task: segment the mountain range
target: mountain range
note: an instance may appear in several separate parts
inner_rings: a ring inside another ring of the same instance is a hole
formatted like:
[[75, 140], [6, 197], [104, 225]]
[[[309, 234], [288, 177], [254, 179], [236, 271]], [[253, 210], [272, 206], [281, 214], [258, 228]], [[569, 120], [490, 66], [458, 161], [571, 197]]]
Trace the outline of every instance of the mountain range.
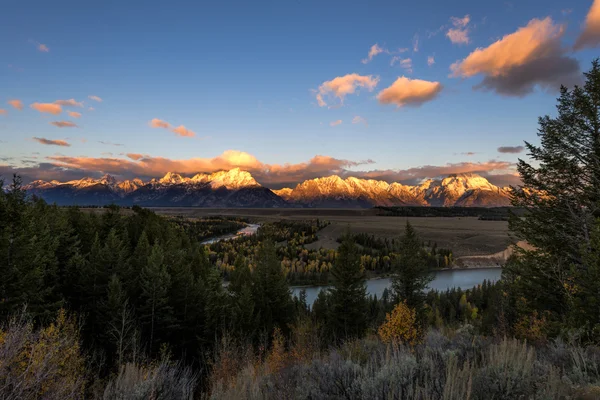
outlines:
[[510, 188], [497, 187], [481, 176], [474, 174], [458, 174], [439, 179], [429, 179], [417, 186], [351, 177], [344, 179], [336, 175], [303, 181], [294, 188], [271, 190], [258, 183], [249, 172], [237, 168], [227, 171], [221, 171], [210, 174], [198, 174], [190, 178], [169, 171], [164, 177], [145, 182], [139, 179], [119, 181], [108, 174], [99, 179], [87, 178], [66, 182], [36, 180], [25, 186], [27, 192], [59, 205], [104, 205], [109, 204], [151, 206], [161, 207], [172, 206], [205, 207], [243, 207], [266, 208], [281, 207], [366, 208], [377, 206], [468, 206], [490, 207], [509, 205]]

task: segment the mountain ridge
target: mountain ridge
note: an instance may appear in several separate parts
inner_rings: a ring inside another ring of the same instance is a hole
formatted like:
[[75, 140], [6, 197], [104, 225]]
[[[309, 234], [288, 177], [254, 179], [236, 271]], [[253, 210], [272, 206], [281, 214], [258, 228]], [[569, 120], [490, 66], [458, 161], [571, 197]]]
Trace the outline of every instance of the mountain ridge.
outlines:
[[34, 181], [24, 187], [28, 192], [60, 205], [82, 204], [89, 205], [113, 203], [125, 205], [218, 207], [285, 207], [366, 208], [378, 206], [470, 206], [489, 207], [509, 205], [510, 188], [504, 188], [493, 185], [485, 178], [476, 174], [453, 174], [440, 179], [428, 179], [414, 186], [380, 180], [351, 177], [342, 178], [337, 175], [315, 178], [298, 183], [295, 187], [272, 190], [263, 186], [255, 180], [251, 173], [238, 168], [208, 174], [202, 173], [187, 177], [175, 172], [168, 172], [161, 178], [155, 178], [145, 182], [138, 178], [120, 181], [108, 174], [96, 179], [87, 177], [62, 183], [55, 180], [49, 182], [40, 180]]

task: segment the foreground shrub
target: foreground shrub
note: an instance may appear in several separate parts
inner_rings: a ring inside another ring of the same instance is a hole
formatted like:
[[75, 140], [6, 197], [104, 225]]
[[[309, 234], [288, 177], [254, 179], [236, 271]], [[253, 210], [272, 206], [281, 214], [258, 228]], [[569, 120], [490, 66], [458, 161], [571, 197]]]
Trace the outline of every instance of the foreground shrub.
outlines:
[[114, 400], [177, 399], [192, 399], [195, 390], [198, 377], [194, 374], [188, 368], [184, 368], [177, 364], [172, 364], [164, 361], [156, 365], [144, 366], [128, 363], [121, 367], [119, 374], [107, 383], [103, 396], [105, 400]]
[[84, 361], [80, 349], [78, 328], [73, 318], [69, 318], [64, 310], [61, 310], [55, 321], [47, 327], [36, 330], [23, 314], [12, 318], [5, 327], [0, 328], [0, 398], [5, 400], [20, 399], [79, 399], [83, 397], [85, 368]]
[[501, 399], [592, 399], [598, 393], [600, 357], [595, 349], [564, 345], [564, 350], [547, 347], [537, 348], [517, 339], [496, 340], [474, 335], [471, 327], [467, 326], [447, 336], [435, 331], [428, 332], [421, 345], [409, 346], [387, 344], [373, 337], [352, 341], [321, 356], [315, 356], [311, 362], [290, 362], [272, 374], [268, 364], [248, 364], [228, 385], [222, 384], [212, 388], [211, 398], [216, 400], [227, 399], [339, 399], [474, 400]]

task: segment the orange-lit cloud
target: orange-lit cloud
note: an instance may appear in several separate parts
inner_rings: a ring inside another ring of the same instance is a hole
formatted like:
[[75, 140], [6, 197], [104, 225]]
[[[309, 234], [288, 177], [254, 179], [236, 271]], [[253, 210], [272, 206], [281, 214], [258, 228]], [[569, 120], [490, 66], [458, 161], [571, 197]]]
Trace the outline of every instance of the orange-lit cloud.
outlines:
[[160, 128], [169, 129], [171, 126], [168, 122], [161, 120], [157, 118], [153, 118], [149, 123], [149, 126], [153, 128]]
[[137, 153], [127, 153], [126, 156], [131, 159], [137, 161], [145, 157], [141, 154]]
[[333, 80], [323, 82], [319, 87], [316, 96], [318, 104], [322, 107], [327, 105], [327, 103], [324, 99], [325, 96], [332, 96], [339, 99], [342, 104], [346, 95], [355, 93], [358, 88], [364, 88], [369, 91], [373, 91], [379, 82], [379, 77], [370, 75], [368, 76], [363, 76], [353, 73], [331, 79]]
[[342, 124], [342, 120], [338, 120], [330, 122], [330, 126], [333, 126], [331, 127], [336, 126]]
[[177, 135], [183, 137], [195, 137], [196, 133], [186, 128], [185, 126], [181, 125], [177, 127], [172, 127], [172, 125], [166, 121], [156, 118], [149, 121], [149, 126], [153, 128], [159, 128], [168, 129]]
[[74, 123], [69, 121], [51, 121], [50, 124], [60, 128], [69, 128], [76, 127], [78, 126]]
[[50, 51], [48, 47], [45, 44], [37, 43], [37, 47], [39, 51], [44, 52], [48, 52]]
[[31, 108], [36, 110], [42, 113], [47, 113], [51, 114], [56, 115], [60, 114], [62, 112], [62, 108], [60, 105], [52, 103], [37, 103], [37, 102], [30, 105]]
[[78, 102], [74, 99], [70, 99], [66, 100], [57, 100], [53, 103], [63, 106], [69, 107], [83, 107], [83, 103], [82, 102]]
[[5, 109], [0, 109], [0, 115], [5, 115], [7, 114], [7, 110]]
[[370, 49], [367, 58], [366, 58], [361, 61], [364, 65], [371, 61], [377, 55], [383, 52], [386, 52], [386, 50], [382, 48], [377, 44], [374, 44]]
[[90, 95], [89, 97], [88, 95], [88, 98], [97, 102], [102, 102], [103, 100], [99, 97], [94, 95]]
[[395, 104], [399, 107], [408, 106], [419, 106], [426, 102], [433, 100], [440, 93], [443, 88], [441, 83], [403, 77], [399, 77], [391, 86], [379, 92], [377, 98], [381, 104]]
[[576, 41], [574, 48], [576, 50], [580, 50], [584, 48], [592, 48], [598, 46], [600, 43], [600, 0], [594, 0], [594, 1], [587, 15], [583, 31]]
[[13, 173], [19, 173], [28, 180], [41, 179], [49, 180], [54, 179], [63, 180], [76, 179], [86, 176], [100, 176], [108, 172], [124, 179], [136, 178], [149, 179], [163, 176], [168, 172], [176, 172], [189, 176], [202, 172], [207, 173], [239, 167], [240, 169], [248, 171], [263, 185], [273, 188], [292, 186], [307, 179], [333, 175], [344, 177], [352, 176], [396, 182], [414, 183], [426, 178], [432, 178], [449, 174], [470, 172], [482, 174], [493, 182], [499, 179], [515, 179], [514, 163], [495, 160], [479, 163], [463, 162], [439, 166], [429, 165], [414, 168], [394, 170], [367, 170], [363, 167], [373, 164], [372, 160], [354, 161], [334, 158], [330, 156], [318, 155], [307, 161], [295, 164], [269, 164], [261, 162], [249, 153], [229, 149], [217, 157], [176, 160], [133, 153], [127, 154], [127, 158], [104, 157], [100, 158], [84, 157], [71, 157], [56, 155], [47, 158], [47, 162], [40, 163], [37, 167], [19, 168], [0, 166], [0, 175], [9, 176]]
[[24, 106], [21, 100], [16, 99], [12, 99], [6, 102], [14, 108], [20, 111], [21, 110], [25, 107]]
[[70, 111], [68, 112], [69, 116], [70, 116], [74, 118], [80, 118], [82, 114], [78, 112]]
[[368, 125], [367, 120], [364, 118], [360, 116], [356, 116], [351, 120], [352, 124], [359, 124], [363, 123], [364, 125]]
[[63, 140], [52, 140], [44, 138], [35, 137], [31, 138], [41, 144], [48, 145], [60, 146], [65, 147], [70, 147], [71, 145], [67, 142]]
[[187, 129], [185, 126], [181, 125], [177, 127], [172, 129], [172, 132], [176, 133], [178, 136], [187, 137], [194, 137], [195, 135], [196, 134], [192, 131]]
[[452, 76], [467, 78], [480, 74], [484, 76], [484, 80], [476, 88], [493, 90], [501, 94], [522, 96], [531, 92], [537, 84], [543, 88], [555, 88], [562, 84], [569, 85], [579, 80], [579, 63], [575, 60], [564, 55], [566, 51], [561, 45], [561, 39], [565, 30], [563, 26], [555, 24], [549, 16], [543, 20], [533, 19], [525, 26], [495, 42], [486, 48], [478, 48], [463, 60], [451, 65]]
[[469, 28], [467, 27], [470, 21], [470, 17], [471, 16], [467, 15], [462, 18], [452, 17], [451, 20], [454, 27], [449, 29], [446, 34], [452, 43], [457, 44], [469, 44], [470, 40], [469, 35]]

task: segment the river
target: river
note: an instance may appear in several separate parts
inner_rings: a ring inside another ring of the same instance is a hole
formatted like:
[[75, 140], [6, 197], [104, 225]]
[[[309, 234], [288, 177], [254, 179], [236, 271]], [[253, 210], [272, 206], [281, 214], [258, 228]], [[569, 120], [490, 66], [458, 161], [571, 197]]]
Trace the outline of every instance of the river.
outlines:
[[204, 241], [200, 244], [212, 244], [224, 240], [230, 240], [236, 238], [240, 236], [247, 236], [255, 234], [260, 226], [259, 224], [247, 224], [245, 227], [239, 230], [235, 233], [222, 236], [215, 237]]
[[[478, 268], [474, 269], [459, 269], [436, 271], [434, 280], [430, 283], [429, 288], [433, 290], [442, 291], [453, 288], [470, 289], [480, 284], [485, 280], [494, 282], [500, 279], [501, 275], [501, 268]], [[391, 287], [391, 278], [374, 278], [367, 280], [366, 284], [368, 296], [377, 295], [380, 299], [384, 290]], [[234, 234], [230, 234], [213, 238], [202, 242], [202, 244], [211, 244], [223, 240], [230, 240], [243, 235], [251, 235], [255, 234], [260, 226], [259, 224], [249, 224]], [[291, 291], [294, 296], [298, 296], [301, 290], [306, 290], [307, 304], [312, 305], [316, 299], [321, 290], [327, 290], [328, 286], [291, 286]]]
[[[494, 282], [500, 279], [501, 275], [501, 268], [479, 268], [475, 269], [456, 269], [439, 271], [435, 272], [435, 279], [430, 283], [429, 288], [438, 291], [443, 291], [453, 288], [470, 289], [480, 284], [485, 280]], [[382, 295], [384, 290], [391, 287], [391, 278], [373, 278], [366, 281], [367, 290], [367, 294], [371, 296], [376, 294], [379, 299]], [[301, 290], [305, 290], [308, 305], [312, 305], [316, 299], [320, 291], [329, 288], [326, 286], [305, 286], [301, 287], [291, 287], [292, 294], [297, 297]]]

